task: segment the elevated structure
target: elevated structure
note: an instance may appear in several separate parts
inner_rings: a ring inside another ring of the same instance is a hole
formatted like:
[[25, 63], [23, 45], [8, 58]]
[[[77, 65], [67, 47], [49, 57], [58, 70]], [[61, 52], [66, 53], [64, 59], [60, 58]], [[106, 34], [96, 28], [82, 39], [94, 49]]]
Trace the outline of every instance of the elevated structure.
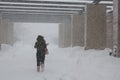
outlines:
[[[98, 4], [103, 1], [106, 1], [104, 2], [108, 1], [114, 1], [112, 0], [94, 0], [93, 3]], [[109, 2], [107, 2], [107, 3], [108, 3]]]
[[[59, 14], [79, 14], [83, 12], [84, 12], [85, 8], [87, 4], [93, 4], [91, 3], [99, 4], [97, 3], [102, 4], [104, 4], [108, 6], [108, 10], [112, 8], [112, 4], [114, 3], [108, 1], [112, 1], [110, 0], [106, 0], [107, 2], [103, 2], [102, 1], [106, 1], [104, 0], [85, 0], [75, 1], [71, 1], [65, 0], [67, 1], [58, 0], [60, 1], [51, 0], [47, 1], [49, 0], [1, 0], [0, 3], [0, 12], [4, 14], [5, 13], [11, 13], [18, 14], [16, 13], [23, 14], [54, 14], [52, 13]], [[102, 2], [103, 3], [99, 3], [101, 2]]]
[[[75, 0], [77, 1], [69, 0], [26, 0], [0, 0], [0, 22], [1, 20], [0, 27], [0, 33], [1, 31], [0, 38], [0, 43], [10, 43], [10, 44], [14, 41], [12, 40], [13, 35], [12, 30], [14, 28], [9, 27], [11, 24], [11, 27], [14, 22], [34, 22], [53, 23], [58, 23], [59, 25], [59, 45], [60, 47], [79, 46], [83, 46], [87, 49], [102, 49], [106, 48], [106, 45], [110, 43], [112, 46], [112, 41], [108, 41], [113, 38], [112, 34], [108, 34], [107, 31], [110, 33], [110, 31], [113, 32], [112, 29], [113, 25], [108, 22], [107, 23], [107, 19], [113, 19], [111, 18], [107, 18], [106, 13], [110, 15], [113, 11], [113, 1], [111, 0]], [[109, 29], [109, 24], [112, 27], [110, 28]], [[4, 33], [7, 31], [9, 33]], [[6, 34], [4, 35], [2, 35], [2, 33]], [[111, 14], [110, 17], [112, 16]], [[112, 30], [107, 30], [110, 29]], [[107, 24], [107, 28], [106, 26]]]

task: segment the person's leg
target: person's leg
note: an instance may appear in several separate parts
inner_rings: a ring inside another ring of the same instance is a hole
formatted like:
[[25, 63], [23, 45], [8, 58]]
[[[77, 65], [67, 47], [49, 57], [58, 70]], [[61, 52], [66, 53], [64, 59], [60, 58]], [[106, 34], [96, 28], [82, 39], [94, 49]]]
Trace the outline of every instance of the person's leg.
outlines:
[[37, 59], [37, 72], [41, 71], [40, 70], [40, 60], [39, 55], [38, 53], [36, 57]]
[[40, 62], [41, 61], [37, 60], [37, 72], [41, 71], [40, 70]]
[[45, 56], [42, 56], [41, 63], [41, 70], [43, 73], [45, 65], [44, 64]]
[[43, 73], [44, 69], [44, 63], [41, 63], [41, 70]]
[[37, 72], [40, 72], [40, 66], [37, 66]]

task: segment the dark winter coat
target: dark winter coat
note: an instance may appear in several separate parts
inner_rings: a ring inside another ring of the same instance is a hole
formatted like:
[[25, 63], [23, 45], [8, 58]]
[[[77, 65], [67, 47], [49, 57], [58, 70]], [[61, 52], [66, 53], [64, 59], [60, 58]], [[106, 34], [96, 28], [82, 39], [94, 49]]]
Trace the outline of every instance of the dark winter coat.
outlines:
[[37, 51], [40, 50], [45, 51], [46, 45], [46, 43], [43, 37], [39, 37], [38, 36], [37, 41], [35, 44], [34, 48], [38, 49], [37, 50]]
[[37, 42], [35, 44], [34, 48], [38, 49], [37, 50], [36, 59], [37, 57], [37, 64], [39, 67], [40, 63], [40, 62], [44, 64], [45, 56], [46, 43], [43, 37], [39, 36], [38, 35]]

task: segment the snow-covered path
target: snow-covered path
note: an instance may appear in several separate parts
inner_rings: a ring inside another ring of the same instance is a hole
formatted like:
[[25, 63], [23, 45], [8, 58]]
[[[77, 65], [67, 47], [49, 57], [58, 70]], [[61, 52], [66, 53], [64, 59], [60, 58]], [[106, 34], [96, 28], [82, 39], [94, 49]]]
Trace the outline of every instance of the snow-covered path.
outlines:
[[4, 49], [0, 52], [0, 80], [119, 80], [120, 78], [120, 59], [108, 56], [108, 51], [106, 50], [100, 51], [94, 50], [90, 50], [86, 51], [79, 47], [71, 48], [57, 48], [57, 47], [52, 45], [48, 46], [49, 51], [49, 55], [46, 55], [45, 71], [43, 72], [39, 72], [39, 74], [36, 70], [36, 61], [35, 54], [36, 52], [32, 45], [27, 45], [20, 43], [15, 43], [17, 44], [12, 47], [8, 47]]
[[48, 55], [46, 55], [46, 64], [45, 71], [41, 73], [42, 72], [38, 73], [36, 70], [36, 60], [35, 56], [36, 57], [35, 53], [36, 53], [35, 49], [31, 46], [29, 45], [25, 45], [17, 44], [12, 47], [9, 47], [8, 50], [3, 50], [1, 51], [0, 62], [1, 63], [0, 66], [0, 79], [3, 80], [9, 80], [7, 79], [14, 80], [39, 80], [37, 79], [44, 80], [59, 80], [66, 75], [69, 70], [69, 69], [71, 66], [70, 62], [69, 61], [66, 56], [62, 56], [64, 55], [63, 53], [64, 51], [60, 52], [63, 54], [57, 54], [58, 48], [53, 47], [53, 49], [49, 49], [50, 54]]
[[[13, 46], [4, 45], [3, 44], [2, 49], [0, 52], [0, 80], [120, 80], [120, 58], [115, 58], [111, 56], [108, 55], [109, 50], [108, 49], [102, 50], [84, 50], [84, 49], [80, 47], [76, 47], [70, 48], [72, 47], [64, 48], [59, 48], [57, 47], [58, 33], [58, 29], [57, 25], [59, 24], [50, 24], [22, 23], [16, 23], [15, 26], [15, 35], [18, 40]], [[48, 47], [49, 51], [49, 55], [46, 55], [45, 67], [45, 71], [43, 72], [39, 72], [39, 74], [36, 70], [36, 51], [33, 47], [35, 42], [36, 36], [39, 34], [41, 34], [45, 36], [47, 42], [50, 43]]]

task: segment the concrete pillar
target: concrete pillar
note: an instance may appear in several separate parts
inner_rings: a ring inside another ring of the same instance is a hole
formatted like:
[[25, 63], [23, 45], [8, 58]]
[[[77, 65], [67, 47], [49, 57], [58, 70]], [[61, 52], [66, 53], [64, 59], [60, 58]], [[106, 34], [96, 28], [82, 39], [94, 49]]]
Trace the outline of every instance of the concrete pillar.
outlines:
[[72, 40], [72, 46], [82, 46], [83, 48], [84, 44], [84, 29], [85, 25], [84, 21], [85, 23], [84, 19], [85, 17], [84, 16], [86, 15], [83, 14], [79, 14], [81, 15], [74, 15], [73, 18], [73, 22], [72, 35], [73, 33]]
[[86, 32], [85, 37], [86, 37], [85, 40], [85, 48], [88, 49], [104, 49], [106, 46], [106, 6], [104, 5], [100, 5], [88, 4], [86, 8], [86, 12], [85, 21], [86, 22], [85, 29], [86, 29], [85, 32]]
[[4, 43], [3, 42], [3, 34], [4, 30], [3, 29], [4, 27], [2, 25], [2, 15], [0, 18], [0, 44]]
[[0, 16], [0, 51], [2, 47], [1, 44], [3, 43], [1, 42], [2, 38], [1, 30], [2, 32], [1, 25], [1, 20], [2, 18]]
[[113, 36], [113, 46], [116, 46], [117, 48], [117, 52], [116, 53], [117, 57], [120, 57], [120, 0], [114, 0], [113, 3], [114, 3], [113, 6], [114, 10], [113, 8], [114, 12], [113, 10], [113, 33], [114, 31]]
[[65, 28], [64, 30], [65, 27], [64, 24], [60, 23], [59, 26], [59, 47], [64, 47], [64, 45], [65, 39], [64, 41], [64, 36], [65, 30], [64, 32]]
[[0, 51], [2, 48], [1, 43], [0, 45]]
[[71, 45], [71, 23], [70, 22], [66, 22], [64, 23], [60, 23], [59, 26], [59, 47], [70, 47]]
[[14, 38], [13, 35], [14, 37], [13, 32], [13, 23], [9, 21], [11, 20], [5, 19], [1, 19], [0, 28], [0, 43], [3, 44], [11, 44], [12, 45], [14, 41]]
[[114, 14], [110, 13], [108, 14], [107, 15], [107, 23], [106, 30], [107, 38], [106, 42], [107, 40], [107, 46], [106, 44], [107, 48], [108, 48], [112, 49], [113, 45], [113, 15]]

